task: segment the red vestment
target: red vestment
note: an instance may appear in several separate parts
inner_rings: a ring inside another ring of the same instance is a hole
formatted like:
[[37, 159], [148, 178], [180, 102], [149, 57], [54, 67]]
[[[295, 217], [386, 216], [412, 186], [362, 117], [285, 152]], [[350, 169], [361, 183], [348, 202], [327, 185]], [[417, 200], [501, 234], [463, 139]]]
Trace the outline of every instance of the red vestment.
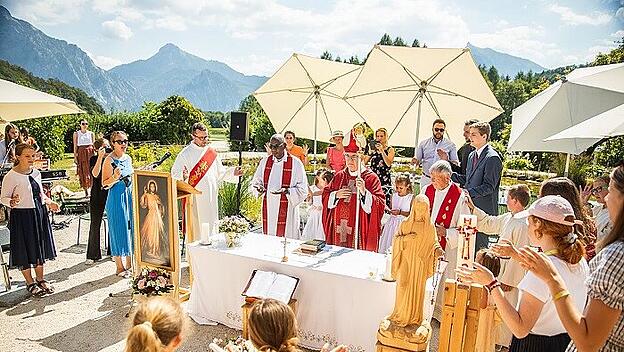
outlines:
[[[323, 205], [323, 222], [327, 243], [340, 246], [353, 248], [355, 228], [356, 202], [356, 188], [355, 184], [356, 176], [351, 176], [347, 168], [337, 172], [328, 186], [324, 188], [322, 197]], [[385, 196], [379, 178], [371, 170], [363, 169], [361, 176], [365, 183], [365, 187], [372, 195], [371, 213], [367, 214], [360, 204], [359, 231], [359, 242], [358, 249], [362, 249], [377, 252], [381, 231], [381, 219], [383, 215], [385, 204]], [[328, 204], [331, 192], [336, 191], [343, 188], [350, 188], [353, 196], [345, 199], [337, 199], [337, 204], [335, 208], [329, 209]]]
[[[441, 205], [435, 220], [435, 225], [441, 225], [448, 230], [451, 226], [451, 221], [453, 217], [455, 209], [457, 205], [462, 192], [459, 186], [454, 183], [451, 183], [450, 187]], [[430, 204], [430, 214], [432, 214], [436, 191], [433, 184], [429, 184], [425, 190], [425, 195], [429, 198]], [[444, 251], [446, 248], [446, 238], [442, 237], [440, 240], [440, 245]]]

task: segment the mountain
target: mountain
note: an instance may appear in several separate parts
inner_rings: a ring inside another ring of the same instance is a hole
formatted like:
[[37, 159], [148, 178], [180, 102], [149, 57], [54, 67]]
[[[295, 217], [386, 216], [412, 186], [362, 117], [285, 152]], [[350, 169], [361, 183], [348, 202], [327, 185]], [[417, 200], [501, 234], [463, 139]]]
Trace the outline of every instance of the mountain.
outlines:
[[88, 113], [93, 114], [103, 114], [105, 112], [101, 105], [92, 97], [88, 95], [82, 90], [68, 85], [56, 79], [51, 78], [46, 80], [35, 76], [19, 66], [11, 64], [4, 60], [0, 60], [0, 79], [9, 81], [73, 101], [82, 109]]
[[112, 68], [109, 72], [115, 76], [129, 82], [140, 91], [147, 100], [160, 101], [173, 94], [183, 95], [196, 106], [204, 110], [223, 111], [236, 109], [242, 100], [266, 81], [267, 77], [243, 75], [222, 62], [204, 59], [186, 52], [173, 44], [169, 43], [160, 48], [156, 54], [145, 60], [139, 60]]
[[108, 110], [136, 108], [142, 104], [143, 100], [139, 91], [129, 83], [116, 77], [96, 66], [86, 53], [77, 46], [48, 36], [25, 21], [14, 18], [5, 7], [0, 6], [0, 58], [25, 69], [35, 75], [44, 78], [54, 78], [84, 91], [92, 96]]
[[484, 65], [488, 68], [493, 65], [501, 76], [508, 75], [513, 78], [518, 72], [524, 72], [526, 73], [530, 71], [538, 73], [547, 69], [530, 60], [522, 58], [499, 52], [489, 48], [478, 48], [469, 43], [467, 45], [475, 61], [479, 65]]

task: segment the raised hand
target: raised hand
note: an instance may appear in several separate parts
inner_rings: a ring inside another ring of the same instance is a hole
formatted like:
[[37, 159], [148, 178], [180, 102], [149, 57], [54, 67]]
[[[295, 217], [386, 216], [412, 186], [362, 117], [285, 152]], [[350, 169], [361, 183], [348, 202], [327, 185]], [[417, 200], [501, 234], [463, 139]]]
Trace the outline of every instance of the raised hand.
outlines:
[[517, 260], [518, 251], [515, 247], [512, 242], [507, 239], [501, 239], [499, 242], [494, 244], [491, 249], [493, 253], [500, 257], [507, 257], [512, 259]]
[[264, 146], [267, 153], [267, 154], [271, 154], [270, 144], [268, 141]]
[[436, 150], [438, 155], [441, 160], [445, 160], [447, 161], [449, 160], [449, 156], [447, 152], [445, 150], [441, 149], [438, 149]]
[[559, 274], [556, 268], [548, 257], [544, 253], [540, 253], [533, 249], [527, 246], [519, 249], [518, 252], [518, 260], [524, 268], [533, 272], [536, 276], [547, 284], [559, 278]]
[[583, 189], [580, 185], [579, 188], [580, 194], [581, 196], [582, 204], [586, 204], [588, 203], [592, 193], [592, 184], [587, 184]]
[[459, 267], [455, 270], [458, 276], [465, 282], [472, 282], [477, 283], [482, 285], [486, 285], [494, 281], [495, 277], [490, 270], [479, 264], [477, 262], [473, 263], [473, 268], [463, 267]]
[[305, 143], [302, 147], [303, 151], [305, 155], [308, 155], [309, 151], [309, 146], [306, 144]]

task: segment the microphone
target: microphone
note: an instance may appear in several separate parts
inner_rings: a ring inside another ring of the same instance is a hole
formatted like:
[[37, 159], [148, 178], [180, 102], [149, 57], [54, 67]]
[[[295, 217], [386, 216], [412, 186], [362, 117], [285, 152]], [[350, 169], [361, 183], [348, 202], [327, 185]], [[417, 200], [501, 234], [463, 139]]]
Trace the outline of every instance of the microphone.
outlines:
[[160, 158], [160, 159], [152, 163], [151, 163], [144, 167], [145, 170], [153, 170], [159, 166], [166, 160], [173, 155], [168, 151]]

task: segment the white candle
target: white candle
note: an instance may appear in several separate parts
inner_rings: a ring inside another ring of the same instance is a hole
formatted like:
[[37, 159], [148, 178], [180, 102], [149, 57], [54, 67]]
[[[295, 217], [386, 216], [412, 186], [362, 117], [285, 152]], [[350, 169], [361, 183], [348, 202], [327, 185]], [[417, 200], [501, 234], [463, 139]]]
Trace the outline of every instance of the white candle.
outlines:
[[394, 280], [392, 276], [392, 255], [391, 248], [387, 250], [386, 257], [386, 262], [384, 275], [383, 279], [388, 281], [392, 281]]
[[210, 238], [211, 232], [211, 225], [208, 223], [202, 223], [201, 226], [201, 238], [200, 243], [203, 244], [210, 244], [211, 242]]

